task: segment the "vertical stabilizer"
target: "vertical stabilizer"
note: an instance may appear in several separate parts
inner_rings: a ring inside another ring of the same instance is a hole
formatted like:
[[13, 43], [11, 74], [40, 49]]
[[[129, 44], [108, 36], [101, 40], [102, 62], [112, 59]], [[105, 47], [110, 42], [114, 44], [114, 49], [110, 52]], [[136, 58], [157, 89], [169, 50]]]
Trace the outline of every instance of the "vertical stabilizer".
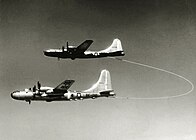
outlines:
[[97, 82], [90, 88], [84, 91], [86, 92], [90, 92], [97, 93], [107, 91], [112, 91], [111, 79], [110, 74], [108, 70], [102, 70], [99, 78]]
[[118, 39], [114, 39], [112, 44], [106, 49], [99, 52], [114, 52], [123, 51], [121, 43], [122, 42]]

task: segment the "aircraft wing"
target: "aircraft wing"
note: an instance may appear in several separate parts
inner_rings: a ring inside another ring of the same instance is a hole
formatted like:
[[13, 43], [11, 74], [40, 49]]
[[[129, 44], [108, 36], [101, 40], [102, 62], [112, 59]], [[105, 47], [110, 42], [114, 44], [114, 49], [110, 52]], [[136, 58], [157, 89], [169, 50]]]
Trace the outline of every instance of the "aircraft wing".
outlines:
[[85, 41], [77, 47], [76, 52], [78, 53], [82, 53], [86, 51], [93, 42], [93, 40], [87, 40]]
[[52, 90], [55, 92], [64, 92], [68, 90], [75, 81], [73, 80], [66, 80], [64, 81], [55, 88]]

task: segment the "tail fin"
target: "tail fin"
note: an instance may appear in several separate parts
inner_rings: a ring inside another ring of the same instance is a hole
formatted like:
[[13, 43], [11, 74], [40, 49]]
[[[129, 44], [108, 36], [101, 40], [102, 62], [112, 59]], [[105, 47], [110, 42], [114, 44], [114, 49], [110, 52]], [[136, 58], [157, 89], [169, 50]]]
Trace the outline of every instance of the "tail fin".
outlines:
[[111, 79], [110, 74], [108, 70], [102, 70], [98, 81], [90, 88], [84, 91], [85, 92], [89, 92], [98, 93], [106, 91], [114, 91], [112, 90]]
[[112, 44], [110, 45], [112, 46], [110, 46], [106, 49], [100, 52], [110, 52], [123, 51], [121, 43], [122, 42], [118, 39], [114, 39]]

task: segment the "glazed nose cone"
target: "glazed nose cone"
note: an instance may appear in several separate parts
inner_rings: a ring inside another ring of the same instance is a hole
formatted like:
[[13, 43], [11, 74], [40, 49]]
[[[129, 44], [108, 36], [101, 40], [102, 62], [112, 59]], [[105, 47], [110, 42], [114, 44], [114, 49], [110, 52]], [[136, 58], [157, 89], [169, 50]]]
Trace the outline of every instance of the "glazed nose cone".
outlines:
[[18, 98], [17, 97], [16, 95], [18, 91], [15, 91], [11, 93], [11, 97], [14, 99]]
[[48, 53], [47, 50], [42, 51], [45, 53], [43, 54], [47, 56]]
[[14, 98], [14, 94], [13, 96], [14, 93], [11, 93], [11, 97]]
[[50, 54], [50, 50], [45, 50], [43, 51], [45, 56], [49, 56]]

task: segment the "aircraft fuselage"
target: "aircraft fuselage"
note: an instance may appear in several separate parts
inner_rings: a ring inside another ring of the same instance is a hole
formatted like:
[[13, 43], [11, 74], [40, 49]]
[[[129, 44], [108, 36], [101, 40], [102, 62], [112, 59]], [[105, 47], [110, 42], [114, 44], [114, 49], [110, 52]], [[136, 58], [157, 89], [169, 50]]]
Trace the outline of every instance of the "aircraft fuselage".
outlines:
[[77, 53], [73, 51], [70, 51], [58, 49], [59, 50], [48, 50], [44, 51], [44, 55], [48, 56], [49, 57], [54, 57], [66, 59], [67, 58], [73, 59], [78, 58], [97, 58], [106, 57], [119, 56], [123, 56], [126, 54], [122, 51], [108, 52], [91, 51], [87, 51], [83, 53]]
[[43, 92], [34, 92], [30, 90], [26, 90], [21, 91], [16, 91], [10, 94], [13, 99], [19, 100], [30, 101], [45, 101], [49, 102], [54, 101], [67, 101], [76, 100], [91, 99], [89, 98], [94, 99], [100, 97], [106, 97], [115, 96], [115, 94], [111, 91], [110, 91], [103, 93], [91, 93], [83, 92], [69, 91], [66, 93], [62, 93], [54, 94], [56, 93], [47, 94]]

